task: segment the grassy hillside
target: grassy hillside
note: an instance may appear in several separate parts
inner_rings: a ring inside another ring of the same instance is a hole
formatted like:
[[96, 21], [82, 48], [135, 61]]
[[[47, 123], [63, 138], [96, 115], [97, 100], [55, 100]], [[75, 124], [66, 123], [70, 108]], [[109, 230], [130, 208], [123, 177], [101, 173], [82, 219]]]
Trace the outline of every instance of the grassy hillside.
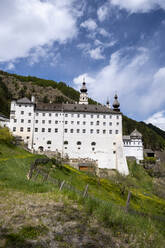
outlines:
[[[41, 175], [35, 180], [28, 180], [26, 176], [32, 162], [40, 156], [31, 154], [25, 151], [21, 147], [17, 147], [0, 140], [0, 235], [1, 237], [0, 246], [8, 248], [13, 247], [96, 247], [130, 247], [134, 248], [138, 247], [163, 248], [165, 240], [164, 226], [165, 212], [165, 199], [158, 197], [155, 193], [153, 179], [142, 168], [135, 164], [130, 164], [130, 176], [126, 177], [117, 174], [110, 178], [101, 179], [95, 176], [81, 172], [67, 165], [59, 166], [52, 166], [49, 177], [70, 183], [77, 192], [64, 188], [60, 193], [58, 186], [49, 181], [43, 183], [43, 179]], [[128, 191], [132, 192], [130, 204], [131, 212], [125, 213], [125, 207]], [[79, 191], [83, 191], [87, 183], [89, 186], [88, 194], [89, 198], [83, 198]], [[39, 165], [46, 171], [50, 170], [50, 164], [48, 165]]]
[[[36, 96], [37, 101], [49, 102], [50, 99], [54, 103], [69, 102], [71, 103], [78, 102], [80, 93], [74, 89], [62, 82], [58, 83], [52, 80], [47, 80], [29, 76], [21, 76], [14, 74], [10, 74], [6, 72], [0, 71], [0, 112], [9, 116], [9, 108], [10, 102], [12, 98], [18, 98], [26, 96], [30, 98], [32, 94]], [[148, 125], [143, 122], [138, 122], [131, 119], [125, 116], [123, 118], [123, 132], [125, 135], [130, 133], [136, 128], [141, 132], [143, 136], [143, 140], [145, 148], [151, 148], [154, 150], [161, 150], [165, 148], [165, 132], [157, 128], [152, 125]], [[96, 104], [96, 102], [89, 98], [89, 104]]]

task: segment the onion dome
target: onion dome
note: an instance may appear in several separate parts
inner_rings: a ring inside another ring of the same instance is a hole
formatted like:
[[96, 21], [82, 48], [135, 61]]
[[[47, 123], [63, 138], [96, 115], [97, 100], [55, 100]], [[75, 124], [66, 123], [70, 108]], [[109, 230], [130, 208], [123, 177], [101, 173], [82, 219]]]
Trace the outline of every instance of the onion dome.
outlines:
[[82, 84], [82, 86], [80, 90], [81, 93], [87, 93], [87, 90], [85, 80], [84, 80]]
[[114, 99], [113, 105], [113, 109], [116, 111], [120, 111], [119, 106], [120, 108], [120, 103], [119, 103], [117, 94], [115, 94]]
[[107, 99], [106, 104], [107, 108], [110, 108], [110, 102], [108, 98]]

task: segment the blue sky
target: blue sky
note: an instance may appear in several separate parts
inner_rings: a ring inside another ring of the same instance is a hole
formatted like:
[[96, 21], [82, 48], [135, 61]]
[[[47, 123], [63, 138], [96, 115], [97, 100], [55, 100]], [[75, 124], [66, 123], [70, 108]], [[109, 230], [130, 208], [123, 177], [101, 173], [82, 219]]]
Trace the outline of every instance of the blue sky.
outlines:
[[25, 75], [32, 75], [43, 78], [50, 79], [57, 81], [62, 81], [79, 90], [83, 77], [85, 76], [89, 92], [89, 96], [104, 104], [108, 96], [112, 104], [115, 91], [118, 92], [122, 112], [128, 116], [137, 120], [142, 120], [153, 123], [165, 130], [165, 15], [165, 0], [61, 0], [0, 0], [0, 7], [1, 11], [0, 20], [0, 69], [13, 73]]

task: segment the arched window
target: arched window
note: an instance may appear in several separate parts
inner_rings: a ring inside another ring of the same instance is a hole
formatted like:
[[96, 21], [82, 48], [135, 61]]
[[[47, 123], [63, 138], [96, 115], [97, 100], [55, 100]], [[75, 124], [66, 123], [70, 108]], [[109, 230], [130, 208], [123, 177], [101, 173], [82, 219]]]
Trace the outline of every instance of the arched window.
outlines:
[[39, 146], [39, 148], [38, 148], [41, 153], [44, 149], [43, 146]]
[[96, 142], [92, 142], [91, 145], [94, 146], [96, 145]]
[[64, 141], [64, 145], [68, 145], [68, 141]]
[[78, 140], [77, 145], [81, 145], [81, 142], [79, 141]]
[[48, 139], [47, 144], [51, 144], [51, 141], [49, 140]]

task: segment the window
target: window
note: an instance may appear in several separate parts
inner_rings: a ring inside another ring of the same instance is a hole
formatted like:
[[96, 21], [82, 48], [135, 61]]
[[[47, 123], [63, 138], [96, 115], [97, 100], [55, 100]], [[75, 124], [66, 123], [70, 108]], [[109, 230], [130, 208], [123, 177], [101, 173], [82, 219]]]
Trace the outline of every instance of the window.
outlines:
[[24, 123], [24, 119], [21, 119], [21, 123]]
[[77, 133], [80, 133], [80, 129], [77, 129]]
[[45, 128], [42, 128], [42, 132], [45, 132]]
[[55, 124], [58, 124], [58, 121], [56, 119]]
[[21, 107], [21, 104], [18, 106]]
[[100, 130], [98, 129], [97, 128], [96, 133], [99, 134]]
[[99, 118], [99, 115], [97, 115], [97, 118]]
[[17, 131], [16, 130], [16, 127], [13, 127], [13, 132]]
[[51, 116], [51, 113], [49, 113], [49, 116]]
[[42, 123], [45, 124], [45, 120], [42, 120]]
[[38, 132], [38, 128], [35, 128], [35, 132]]
[[71, 124], [74, 124], [74, 121], [71, 121]]
[[113, 145], [116, 145], [116, 142], [114, 142]]
[[86, 133], [86, 129], [83, 129], [82, 132], [85, 133]]
[[56, 113], [55, 116], [58, 117], [58, 113]]
[[96, 125], [99, 125], [99, 121], [98, 122], [97, 120]]
[[73, 133], [75, 131], [72, 129], [71, 128], [70, 133]]
[[77, 125], [81, 124], [80, 123], [80, 121], [77, 121]]
[[93, 114], [92, 113], [91, 118], [93, 118]]
[[48, 123], [51, 124], [51, 120], [49, 120]]
[[80, 114], [77, 114], [78, 119], [80, 116]]
[[40, 115], [38, 114], [40, 113], [36, 113], [36, 116]]
[[112, 119], [112, 115], [108, 116], [111, 118], [109, 119]]
[[58, 128], [55, 128], [55, 133], [58, 133]]
[[68, 114], [65, 114], [65, 117], [68, 117]]
[[91, 125], [93, 125], [93, 122], [90, 122]]
[[25, 114], [24, 113], [24, 111], [21, 111], [21, 115]]
[[77, 141], [77, 145], [81, 145], [81, 142], [79, 141]]
[[68, 129], [64, 129], [64, 132], [67, 133]]
[[117, 122], [116, 125], [119, 125], [119, 122]]
[[49, 140], [47, 142], [47, 144], [51, 145], [49, 144], [53, 143]]
[[96, 148], [92, 147], [92, 151], [95, 151], [95, 149]]
[[74, 117], [74, 114], [71, 114], [71, 117]]
[[27, 132], [30, 132], [31, 130], [29, 126], [27, 129]]
[[86, 118], [86, 114], [83, 114], [83, 117]]
[[116, 119], [119, 119], [119, 116], [117, 114]]
[[104, 127], [106, 124], [106, 122], [103, 122]]
[[30, 116], [31, 116], [31, 113], [27, 114]]
[[116, 151], [113, 151], [113, 154], [116, 154]]
[[51, 132], [51, 128], [48, 128], [48, 132]]
[[28, 120], [28, 123], [31, 123], [31, 120]]
[[96, 144], [96, 142], [92, 142], [91, 145], [91, 146], [95, 146]]
[[103, 134], [106, 134], [106, 130], [103, 130]]
[[109, 134], [112, 134], [112, 130], [109, 130]]
[[117, 130], [114, 132], [117, 134], [120, 132]]
[[86, 122], [84, 120], [83, 125], [86, 125]]
[[[65, 121], [65, 124], [68, 124], [68, 121]], [[57, 121], [57, 123], [58, 123], [58, 122]]]
[[26, 139], [29, 139], [31, 137], [27, 136]]
[[42, 116], [45, 116], [45, 113], [43, 113]]
[[38, 123], [38, 120], [36, 120], [35, 123]]
[[103, 115], [104, 120], [106, 117], [106, 115]]
[[92, 129], [91, 129], [90, 132], [92, 135], [94, 130]]
[[109, 126], [112, 126], [112, 122], [109, 122]]
[[20, 130], [20, 132], [23, 132], [23, 127], [21, 127]]
[[68, 145], [68, 141], [64, 141], [64, 145]]
[[14, 123], [18, 122], [17, 121], [17, 119], [14, 119]]

